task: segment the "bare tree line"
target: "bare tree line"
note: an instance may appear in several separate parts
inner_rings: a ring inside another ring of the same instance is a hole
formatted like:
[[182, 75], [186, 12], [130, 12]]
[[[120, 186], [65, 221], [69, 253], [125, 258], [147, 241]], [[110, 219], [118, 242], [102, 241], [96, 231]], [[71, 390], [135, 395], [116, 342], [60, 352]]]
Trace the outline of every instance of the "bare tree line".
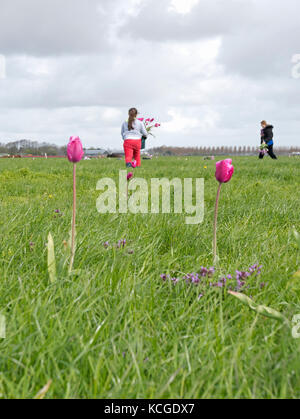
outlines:
[[59, 146], [51, 144], [45, 142], [41, 143], [33, 141], [27, 140], [19, 140], [21, 141], [16, 141], [5, 144], [0, 143], [0, 154], [17, 155], [21, 154], [22, 155], [30, 155], [37, 156], [46, 154], [50, 156], [66, 156], [66, 146]]
[[[148, 152], [155, 155], [168, 156], [223, 156], [221, 155], [230, 156], [248, 156], [257, 155], [259, 152], [257, 147], [243, 146], [237, 147], [237, 146], [207, 147], [171, 147], [163, 146], [161, 147], [153, 148]], [[300, 147], [277, 147], [276, 151], [278, 155], [290, 155], [291, 153], [300, 152]]]
[[[161, 146], [163, 147], [158, 147], [147, 150], [151, 154], [165, 156], [227, 156], [250, 156], [258, 154], [258, 147], [242, 146], [231, 146], [213, 147], [209, 146], [193, 147], [173, 147]], [[23, 140], [19, 141], [11, 142], [5, 144], [0, 143], [0, 154], [17, 155], [25, 155], [42, 156], [46, 154], [49, 156], [66, 156], [66, 146], [59, 146], [45, 142], [41, 143], [28, 140]], [[296, 152], [300, 152], [300, 147], [295, 146], [293, 147], [276, 147], [276, 151], [278, 155], [289, 155]]]

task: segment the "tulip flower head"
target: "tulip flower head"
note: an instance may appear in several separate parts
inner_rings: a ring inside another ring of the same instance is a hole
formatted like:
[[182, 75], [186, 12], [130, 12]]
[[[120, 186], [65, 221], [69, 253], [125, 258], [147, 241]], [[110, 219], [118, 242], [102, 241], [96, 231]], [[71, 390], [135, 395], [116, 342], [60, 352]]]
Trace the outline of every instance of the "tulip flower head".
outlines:
[[133, 177], [134, 176], [132, 172], [128, 173], [127, 177], [127, 181], [130, 181]]
[[221, 183], [228, 183], [231, 179], [234, 173], [234, 166], [232, 165], [232, 161], [231, 159], [227, 159], [216, 163], [216, 179]]
[[81, 141], [79, 137], [72, 136], [67, 147], [67, 153], [69, 161], [73, 163], [77, 163], [82, 160], [82, 159], [84, 155], [83, 147]]

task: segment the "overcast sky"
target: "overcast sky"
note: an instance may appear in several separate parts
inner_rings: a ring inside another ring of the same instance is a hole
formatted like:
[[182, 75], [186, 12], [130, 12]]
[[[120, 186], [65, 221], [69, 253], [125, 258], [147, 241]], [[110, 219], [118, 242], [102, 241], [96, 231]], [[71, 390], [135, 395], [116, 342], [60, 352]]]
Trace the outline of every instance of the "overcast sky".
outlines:
[[154, 116], [163, 124], [155, 139], [149, 141], [149, 146], [167, 145], [184, 146], [259, 145], [259, 123], [263, 118], [275, 125], [275, 145], [300, 145], [300, 64], [300, 54], [300, 23], [300, 0], [41, 0], [0, 0], [0, 142], [27, 139], [65, 144], [71, 135], [80, 135], [84, 145], [115, 149], [121, 148], [120, 128], [130, 107], [136, 106], [143, 116]]

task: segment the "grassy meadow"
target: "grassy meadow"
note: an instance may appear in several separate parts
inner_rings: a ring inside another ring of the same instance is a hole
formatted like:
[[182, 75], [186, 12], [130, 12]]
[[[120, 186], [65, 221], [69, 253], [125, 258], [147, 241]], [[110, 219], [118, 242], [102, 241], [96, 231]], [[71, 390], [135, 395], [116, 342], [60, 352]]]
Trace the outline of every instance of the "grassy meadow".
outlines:
[[[67, 160], [17, 159], [0, 161], [0, 314], [6, 318], [6, 339], [0, 339], [0, 398], [33, 398], [52, 379], [45, 398], [300, 398], [300, 341], [292, 337], [291, 328], [280, 322], [260, 316], [219, 287], [208, 287], [200, 300], [200, 287], [188, 285], [182, 278], [187, 274], [212, 265], [212, 230], [215, 199], [218, 185], [214, 177], [215, 162], [192, 158], [161, 158], [143, 162], [143, 167], [136, 172], [138, 177], [205, 178], [205, 215], [203, 224], [195, 226], [185, 225], [185, 215], [101, 215], [96, 211], [97, 181], [105, 176], [118, 180], [119, 170], [124, 169], [124, 161], [106, 160], [81, 161], [77, 167], [78, 182], [77, 250], [74, 265], [75, 273], [69, 277], [64, 266], [64, 247], [70, 231], [72, 208], [72, 166]], [[255, 262], [263, 266], [261, 276], [249, 278], [245, 293], [257, 303], [268, 306], [282, 313], [290, 320], [300, 312], [300, 294], [287, 285], [300, 266], [300, 253], [293, 235], [293, 225], [300, 231], [299, 160], [285, 158], [275, 161], [247, 157], [232, 159], [236, 170], [233, 179], [223, 187], [220, 205], [218, 240], [220, 262], [214, 278], [248, 269]], [[57, 282], [50, 283], [47, 268], [47, 236], [50, 231], [54, 237], [57, 268]], [[161, 273], [182, 279], [176, 284], [160, 279]], [[124, 238], [128, 243], [120, 248], [115, 245]]]

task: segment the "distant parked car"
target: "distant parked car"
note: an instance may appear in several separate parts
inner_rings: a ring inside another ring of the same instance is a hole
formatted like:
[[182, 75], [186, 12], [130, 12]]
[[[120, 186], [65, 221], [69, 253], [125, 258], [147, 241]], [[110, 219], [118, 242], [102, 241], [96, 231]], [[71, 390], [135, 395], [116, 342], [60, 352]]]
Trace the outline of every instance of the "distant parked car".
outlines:
[[150, 154], [146, 152], [147, 153], [143, 153], [142, 155], [142, 159], [145, 160], [152, 160], [153, 158], [154, 157]]
[[110, 158], [123, 159], [124, 157], [124, 153], [111, 153], [110, 155], [109, 153], [107, 157]]

